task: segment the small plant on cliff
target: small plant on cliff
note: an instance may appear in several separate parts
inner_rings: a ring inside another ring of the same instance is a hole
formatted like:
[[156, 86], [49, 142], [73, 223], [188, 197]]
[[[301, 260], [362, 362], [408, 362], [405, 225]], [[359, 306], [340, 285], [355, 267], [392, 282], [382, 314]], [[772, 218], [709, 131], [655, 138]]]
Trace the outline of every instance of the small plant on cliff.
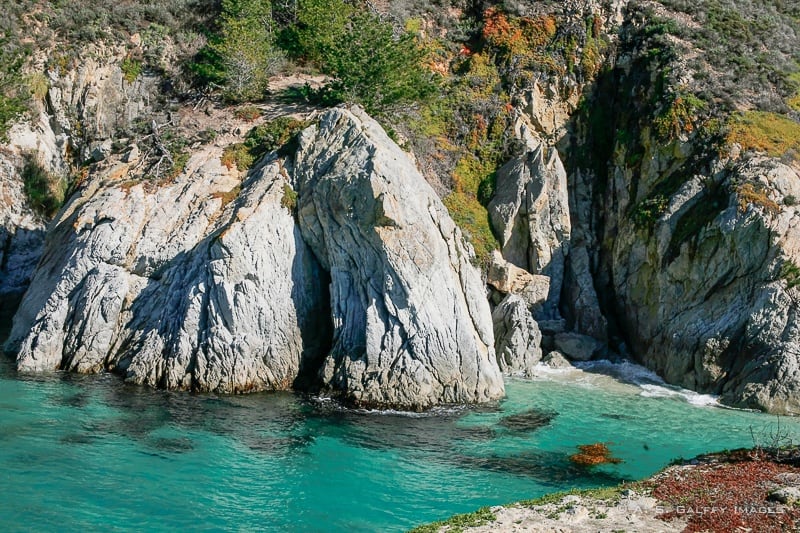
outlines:
[[248, 132], [243, 143], [236, 143], [225, 148], [221, 157], [222, 164], [229, 168], [235, 166], [241, 171], [245, 171], [251, 167], [255, 161], [267, 153], [277, 150], [284, 152], [291, 151], [293, 140], [301, 130], [307, 126], [308, 122], [285, 116], [255, 127]]
[[4, 140], [11, 125], [26, 109], [25, 100], [22, 95], [21, 87], [23, 83], [21, 72], [25, 56], [21, 50], [11, 48], [7, 39], [0, 38], [0, 141]]
[[750, 204], [763, 208], [768, 213], [773, 214], [777, 214], [781, 212], [781, 207], [774, 201], [769, 198], [767, 189], [760, 184], [755, 184], [747, 181], [736, 188], [738, 199], [739, 211], [744, 212]]
[[141, 59], [136, 58], [128, 54], [122, 62], [120, 66], [123, 74], [123, 78], [129, 83], [133, 83], [140, 74], [142, 70], [142, 63]]
[[23, 179], [24, 189], [32, 207], [39, 213], [48, 218], [52, 218], [64, 202], [67, 188], [66, 180], [48, 171], [40, 160], [33, 154], [27, 154], [25, 158], [25, 163], [21, 174]]
[[781, 267], [780, 278], [786, 281], [786, 290], [800, 286], [800, 268], [793, 261], [785, 261]]
[[289, 184], [284, 184], [283, 189], [283, 195], [281, 201], [281, 205], [285, 208], [293, 213], [297, 206], [297, 202], [298, 194], [293, 190]]

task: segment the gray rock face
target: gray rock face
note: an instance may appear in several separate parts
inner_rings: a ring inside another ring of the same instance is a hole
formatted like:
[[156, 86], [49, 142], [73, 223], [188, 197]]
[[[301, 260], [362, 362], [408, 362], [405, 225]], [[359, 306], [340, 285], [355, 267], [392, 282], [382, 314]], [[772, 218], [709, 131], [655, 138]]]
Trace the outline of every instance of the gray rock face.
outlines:
[[[75, 196], [57, 218], [47, 239], [45, 254], [17, 315], [7, 349], [17, 352], [17, 367], [22, 371], [65, 369], [91, 373], [106, 369], [124, 373], [131, 382], [175, 389], [229, 392], [290, 388], [304, 365], [317, 361], [326, 348], [327, 305], [325, 276], [308, 248], [304, 245], [290, 212], [281, 205], [285, 182], [279, 162], [270, 163], [243, 182], [240, 198], [225, 206], [225, 194], [239, 183], [219, 162], [219, 151], [209, 150], [195, 155], [174, 183], [154, 190], [144, 183], [131, 186], [122, 179], [95, 179]], [[107, 170], [107, 176], [125, 176], [125, 164]]]
[[509, 162], [498, 171], [495, 196], [488, 207], [492, 226], [500, 237], [503, 257], [508, 261], [534, 274], [540, 274], [550, 277], [550, 293], [543, 309], [536, 319], [551, 319], [559, 317], [559, 300], [565, 272], [565, 261], [568, 254], [571, 228], [568, 203], [566, 172], [555, 149], [550, 149], [546, 156], [544, 145], [539, 145], [526, 154]]
[[575, 333], [557, 333], [554, 339], [555, 347], [572, 361], [589, 361], [604, 345], [591, 337]]
[[542, 359], [542, 363], [553, 369], [566, 369], [573, 368], [573, 366], [564, 356], [561, 352], [555, 351], [551, 351]]
[[499, 252], [495, 251], [487, 275], [487, 283], [501, 293], [518, 295], [523, 299], [528, 307], [538, 311], [547, 300], [550, 288], [550, 279], [546, 276], [534, 275], [504, 260]]
[[541, 340], [541, 333], [526, 303], [521, 297], [514, 295], [508, 295], [494, 310], [492, 314], [495, 337], [495, 348], [498, 364], [503, 374], [532, 376], [534, 366], [542, 359]]
[[21, 163], [11, 152], [0, 153], [0, 335], [6, 331], [12, 317], [29, 283], [41, 254], [44, 240], [46, 221], [31, 209], [24, 191], [18, 168]]
[[469, 261], [473, 254], [437, 196], [405, 154], [372, 119], [359, 110], [335, 109], [325, 113], [318, 124], [302, 133], [293, 175], [299, 192], [299, 223], [304, 238], [331, 277], [331, 304], [334, 329], [332, 350], [319, 373], [325, 385], [356, 404], [417, 409], [444, 402], [479, 402], [500, 397], [505, 390], [495, 357], [491, 317], [480, 276]]
[[[708, 177], [694, 176], [672, 196], [664, 214], [654, 222], [651, 236], [622, 214], [632, 200], [618, 195], [620, 203], [608, 212], [617, 213], [606, 226], [610, 233], [612, 280], [617, 300], [617, 313], [633, 354], [671, 383], [702, 392], [720, 393], [726, 403], [782, 413], [800, 413], [800, 295], [797, 288], [789, 288], [791, 265], [800, 265], [800, 208], [783, 204], [783, 198], [800, 195], [800, 177], [796, 170], [775, 160], [755, 157]], [[645, 198], [660, 170], [674, 164], [675, 153], [658, 153], [644, 156], [651, 166], [644, 168], [638, 191]], [[744, 184], [763, 190], [763, 200], [737, 196], [736, 190]], [[615, 191], [629, 190], [629, 177], [620, 169], [615, 175]], [[702, 183], [715, 180], [719, 193], [713, 197]], [[686, 237], [686, 225], [695, 225], [694, 232]]]

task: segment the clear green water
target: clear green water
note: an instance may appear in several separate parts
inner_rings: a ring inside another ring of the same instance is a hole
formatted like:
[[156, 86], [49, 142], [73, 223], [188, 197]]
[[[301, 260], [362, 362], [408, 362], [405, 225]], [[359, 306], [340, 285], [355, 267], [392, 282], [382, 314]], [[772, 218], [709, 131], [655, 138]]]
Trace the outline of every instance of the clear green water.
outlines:
[[[549, 375], [533, 381], [509, 381], [507, 400], [490, 407], [446, 411], [424, 416], [351, 412], [289, 394], [262, 394], [238, 397], [220, 397], [159, 392], [128, 386], [111, 376], [84, 377], [61, 374], [39, 377], [16, 376], [9, 360], [0, 361], [0, 531], [170, 530], [397, 531], [486, 505], [508, 502], [574, 487], [596, 486], [647, 476], [679, 456], [689, 457], [706, 451], [752, 445], [750, 426], [758, 435], [776, 424], [775, 417], [688, 403], [687, 396], [658, 386], [625, 384], [592, 371]], [[624, 463], [590, 471], [571, 466], [567, 459], [579, 444], [605, 441]], [[547, 425], [534, 430], [510, 423], [504, 417], [534, 409], [555, 415]], [[638, 383], [648, 380], [629, 366], [617, 367]], [[781, 418], [781, 426], [800, 436], [798, 421]], [[693, 402], [702, 403], [703, 397], [687, 395]]]

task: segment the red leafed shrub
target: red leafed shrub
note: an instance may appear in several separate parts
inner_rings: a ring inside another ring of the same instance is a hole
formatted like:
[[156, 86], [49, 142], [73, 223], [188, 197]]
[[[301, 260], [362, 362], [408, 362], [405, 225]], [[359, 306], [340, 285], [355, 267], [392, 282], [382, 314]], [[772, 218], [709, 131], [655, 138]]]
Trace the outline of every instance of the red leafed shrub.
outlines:
[[685, 531], [689, 533], [707, 531], [721, 532], [736, 531], [777, 532], [793, 530], [800, 516], [800, 509], [768, 501], [767, 497], [776, 485], [780, 474], [800, 474], [799, 468], [766, 460], [744, 460], [738, 462], [707, 464], [668, 470], [649, 483], [654, 497], [668, 509], [658, 517], [666, 521], [674, 519], [688, 519]]
[[609, 449], [605, 443], [595, 443], [594, 444], [582, 445], [578, 446], [579, 452], [569, 457], [570, 461], [577, 464], [587, 466], [592, 466], [600, 464], [616, 464], [622, 462], [621, 459], [612, 457]]

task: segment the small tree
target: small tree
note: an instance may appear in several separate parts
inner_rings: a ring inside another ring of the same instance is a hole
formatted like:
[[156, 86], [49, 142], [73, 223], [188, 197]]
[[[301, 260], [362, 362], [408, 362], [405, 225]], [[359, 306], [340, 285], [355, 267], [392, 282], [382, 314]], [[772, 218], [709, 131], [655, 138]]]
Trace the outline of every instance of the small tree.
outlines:
[[397, 35], [393, 27], [368, 10], [360, 9], [342, 0], [301, 0], [297, 23], [293, 31], [293, 52], [318, 64], [320, 69], [334, 79], [317, 94], [326, 103], [359, 103], [371, 112], [425, 98], [435, 90], [434, 77], [424, 66], [424, 52], [410, 33], [404, 32]]
[[195, 71], [208, 80], [221, 85], [226, 99], [235, 102], [258, 99], [262, 97], [267, 88], [269, 77], [277, 72], [283, 63], [283, 55], [273, 44], [271, 9], [270, 0], [223, 0], [219, 34], [210, 40], [209, 46], [201, 52]]

